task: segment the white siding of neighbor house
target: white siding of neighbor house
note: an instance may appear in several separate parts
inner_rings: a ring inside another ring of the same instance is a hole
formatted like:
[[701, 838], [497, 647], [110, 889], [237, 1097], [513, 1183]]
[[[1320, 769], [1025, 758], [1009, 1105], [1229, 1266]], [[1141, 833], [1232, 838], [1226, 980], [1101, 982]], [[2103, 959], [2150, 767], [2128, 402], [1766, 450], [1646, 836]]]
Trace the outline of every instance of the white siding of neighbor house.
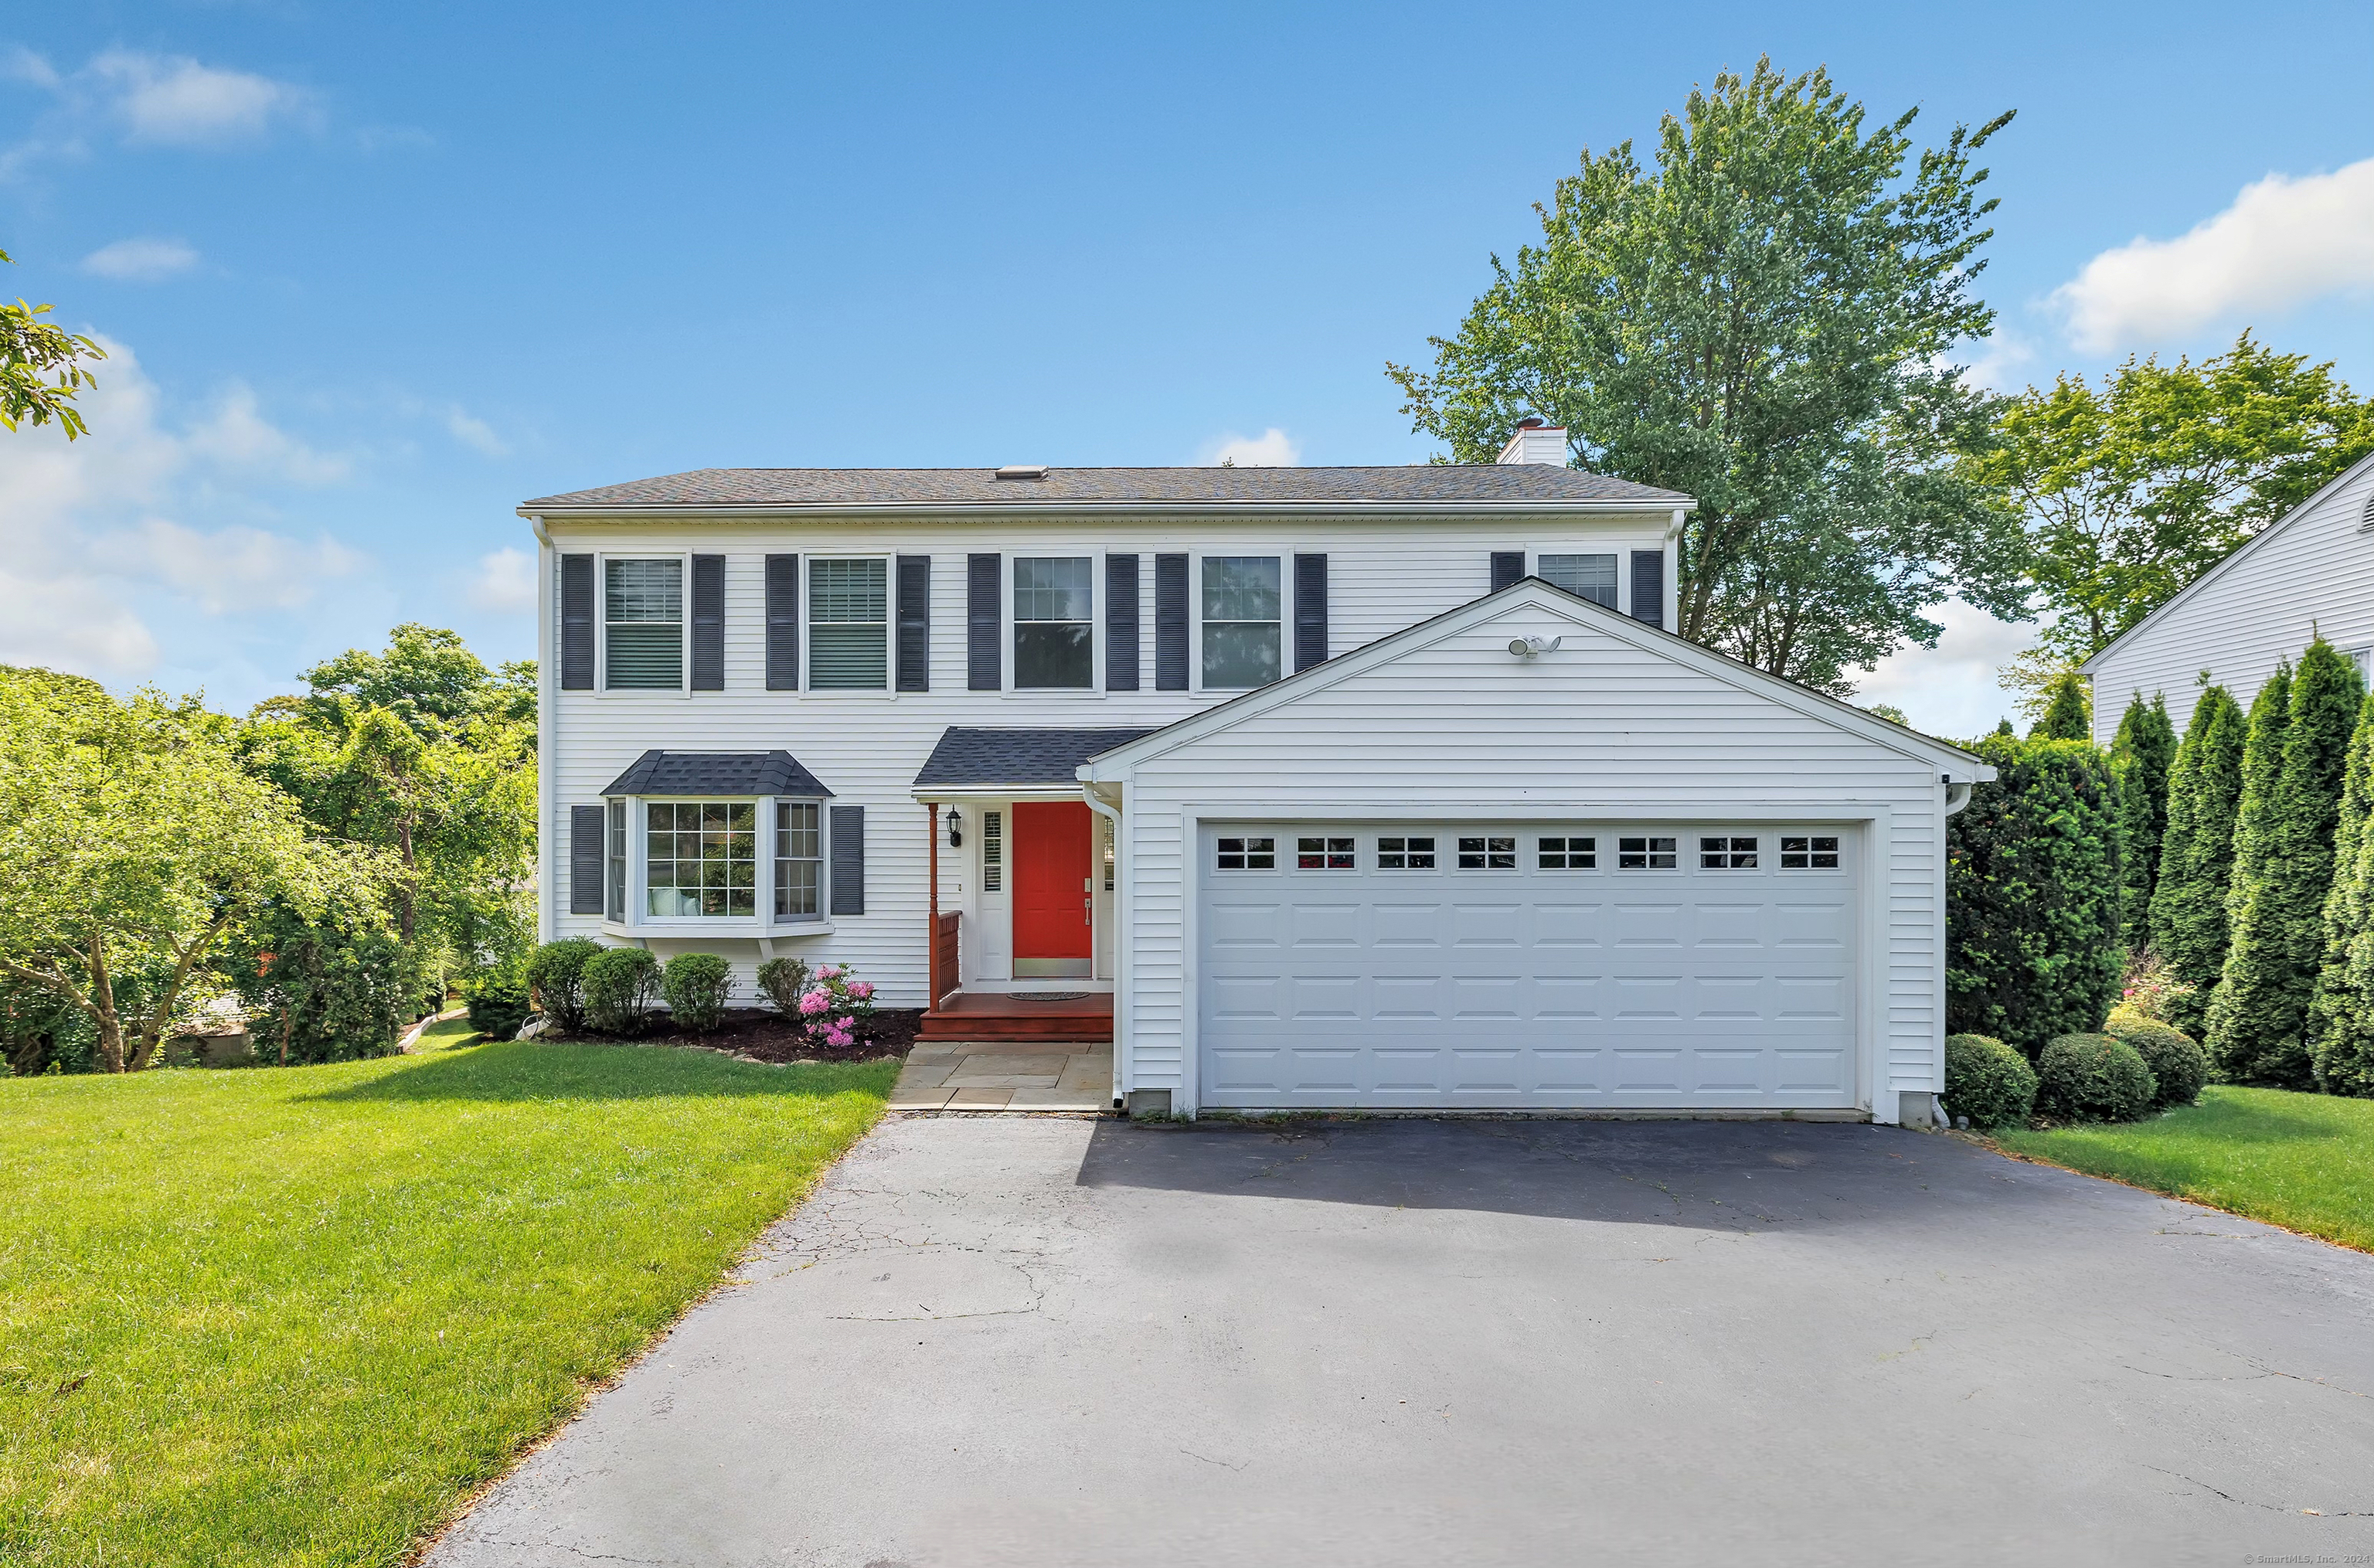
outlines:
[[2374, 650], [2374, 531], [2367, 530], [2368, 503], [2374, 503], [2374, 460], [2368, 460], [2288, 514], [2088, 663], [2095, 697], [2095, 738], [2107, 747], [2133, 694], [2164, 694], [2171, 720], [2180, 735], [2195, 706], [2203, 670], [2246, 708], [2280, 663], [2297, 658], [2319, 632], [2346, 653]]
[[[1866, 820], [1864, 934], [1858, 960], [1862, 1102], [1882, 1120], [1894, 1120], [1898, 1092], [1942, 1089], [1943, 790], [1938, 761], [1783, 704], [1745, 678], [1722, 678], [1616, 635], [1587, 610], [1558, 607], [1537, 591], [1473, 627], [1412, 643], [1404, 654], [1129, 767], [1124, 821], [1134, 875], [1127, 933], [1133, 955], [1122, 1087], [1169, 1090], [1192, 1102], [1195, 870], [1187, 864], [1194, 817], [1322, 821], [1424, 810], [1616, 820], [1659, 815], [1696, 822]], [[1519, 634], [1564, 635], [1564, 647], [1533, 661], [1511, 657], [1507, 643]]]
[[[923, 1006], [926, 999], [927, 828], [911, 783], [945, 727], [1155, 727], [1238, 694], [1154, 690], [1154, 563], [1140, 560], [1140, 691], [979, 692], [967, 690], [967, 554], [993, 549], [1020, 555], [1188, 552], [1329, 556], [1331, 654], [1341, 654], [1487, 593], [1492, 550], [1618, 552], [1628, 595], [1628, 551], [1662, 547], [1671, 513], [1576, 517], [1393, 520], [970, 520], [879, 524], [786, 519], [550, 520], [542, 638], [548, 760], [540, 883], [546, 937], [605, 935], [601, 917], [569, 914], [569, 808], [598, 803], [603, 789], [645, 750], [789, 751], [833, 792], [833, 804], [866, 807], [866, 914], [835, 917], [831, 933], [774, 937], [776, 952], [849, 965], [876, 984], [887, 1006]], [[678, 693], [561, 691], [558, 686], [557, 556], [582, 551], [612, 555], [696, 553], [725, 555], [724, 690]], [[764, 556], [793, 551], [820, 555], [928, 554], [933, 559], [930, 691], [771, 692], [765, 686]], [[942, 847], [942, 907], [967, 911], [967, 970], [976, 957], [977, 830], [959, 853]], [[652, 937], [648, 943], [662, 958], [690, 949], [715, 951], [734, 962], [738, 990], [746, 996], [759, 952], [755, 933]], [[1285, 642], [1290, 667], [1293, 642], [1290, 564]], [[1103, 641], [1101, 562], [1097, 566], [1098, 639]]]

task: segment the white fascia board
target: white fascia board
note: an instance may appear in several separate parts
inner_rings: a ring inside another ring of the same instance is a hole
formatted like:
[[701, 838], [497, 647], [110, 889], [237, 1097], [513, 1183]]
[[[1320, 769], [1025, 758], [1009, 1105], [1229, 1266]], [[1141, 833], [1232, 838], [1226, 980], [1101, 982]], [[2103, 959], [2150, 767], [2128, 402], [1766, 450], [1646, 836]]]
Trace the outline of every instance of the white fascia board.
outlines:
[[2099, 660], [2185, 603], [2195, 593], [2227, 573], [2321, 502], [2329, 494], [2374, 465], [2374, 454], [2369, 454], [2346, 469], [2265, 529], [2243, 543], [2201, 576], [2078, 666], [2080, 672], [2091, 673]]
[[1082, 791], [1076, 783], [1037, 783], [1023, 784], [972, 784], [911, 787], [911, 796], [917, 801], [934, 804], [1022, 802], [1069, 802], [1080, 799]]
[[1547, 500], [1508, 501], [1075, 501], [1010, 503], [893, 502], [804, 506], [777, 504], [683, 507], [548, 507], [515, 509], [517, 516], [562, 521], [746, 520], [864, 523], [907, 517], [1025, 521], [1037, 517], [1395, 517], [1662, 514], [1695, 510], [1697, 501], [1684, 497], [1628, 500]]
[[1717, 680], [1850, 733], [1910, 759], [1928, 762], [1957, 783], [1991, 782], [1996, 772], [1973, 753], [1900, 726], [1849, 704], [1743, 664], [1530, 576], [1510, 586], [1185, 719], [1091, 759], [1076, 771], [1086, 784], [1125, 780], [1137, 764], [1299, 700], [1492, 619], [1521, 602], [1608, 633], [1645, 652], [1659, 654]]

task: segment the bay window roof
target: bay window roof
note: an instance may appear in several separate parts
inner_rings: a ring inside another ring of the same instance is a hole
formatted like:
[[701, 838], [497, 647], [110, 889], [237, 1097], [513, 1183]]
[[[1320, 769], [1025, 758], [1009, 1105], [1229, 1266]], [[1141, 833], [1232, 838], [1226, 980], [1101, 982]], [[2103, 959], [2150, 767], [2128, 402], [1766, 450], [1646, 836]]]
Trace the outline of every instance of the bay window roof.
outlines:
[[829, 797], [832, 793], [787, 751], [780, 749], [750, 752], [690, 752], [653, 750], [646, 751], [602, 793], [607, 796], [677, 796]]

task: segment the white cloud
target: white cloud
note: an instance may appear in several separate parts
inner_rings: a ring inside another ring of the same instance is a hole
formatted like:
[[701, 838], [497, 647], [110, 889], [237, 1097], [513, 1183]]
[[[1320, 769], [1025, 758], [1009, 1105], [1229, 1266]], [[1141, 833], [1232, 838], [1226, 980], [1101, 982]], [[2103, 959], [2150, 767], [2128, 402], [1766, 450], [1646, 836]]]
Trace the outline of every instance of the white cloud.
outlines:
[[1861, 684], [1853, 701], [1862, 705], [1887, 704], [1902, 710], [1914, 728], [1946, 738], [1966, 739], [1992, 731], [2003, 717], [2017, 718], [2017, 697], [1998, 686], [1996, 670], [2035, 642], [2037, 628], [2033, 623], [2005, 623], [1959, 600], [1950, 600], [1929, 614], [1945, 628], [1935, 650], [1909, 648], [1882, 661]]
[[2176, 240], [2140, 239], [2098, 255], [2051, 298], [2065, 313], [2071, 337], [2079, 348], [2098, 353], [2157, 343], [2240, 313], [2281, 310], [2326, 296], [2374, 289], [2374, 158], [2327, 173], [2297, 178], [2276, 173], [2244, 188], [2230, 206]]
[[508, 454], [510, 448], [486, 422], [469, 414], [457, 405], [446, 410], [445, 424], [449, 433], [457, 441], [488, 457], [499, 457]]
[[535, 557], [515, 547], [503, 547], [480, 558], [477, 575], [469, 587], [467, 596], [474, 607], [499, 613], [522, 613], [533, 610], [536, 603]]
[[0, 56], [0, 77], [54, 91], [61, 88], [63, 79], [53, 65], [43, 56], [20, 45], [11, 45]]
[[1299, 445], [1281, 429], [1272, 426], [1260, 436], [1250, 438], [1231, 432], [1223, 435], [1207, 448], [1205, 462], [1211, 465], [1231, 463], [1239, 466], [1285, 466], [1297, 465], [1300, 454]]
[[159, 281], [194, 267], [200, 258], [197, 252], [182, 241], [153, 238], [133, 238], [109, 243], [83, 258], [81, 269], [96, 276], [122, 281]]
[[112, 107], [135, 142], [173, 145], [207, 145], [249, 140], [261, 136], [274, 121], [307, 113], [311, 97], [300, 88], [259, 75], [207, 66], [189, 58], [114, 50], [97, 56], [87, 70], [112, 94]]
[[324, 536], [308, 542], [270, 528], [259, 498], [276, 487], [324, 485], [347, 476], [348, 460], [316, 451], [265, 419], [252, 391], [234, 384], [192, 420], [169, 419], [159, 393], [129, 348], [105, 339], [98, 385], [79, 400], [91, 433], [71, 443], [52, 425], [11, 435], [0, 478], [0, 661], [47, 665], [111, 678], [139, 678], [156, 669], [161, 656], [151, 617], [184, 608], [221, 617], [286, 612], [314, 598], [323, 580], [355, 574], [363, 558]]

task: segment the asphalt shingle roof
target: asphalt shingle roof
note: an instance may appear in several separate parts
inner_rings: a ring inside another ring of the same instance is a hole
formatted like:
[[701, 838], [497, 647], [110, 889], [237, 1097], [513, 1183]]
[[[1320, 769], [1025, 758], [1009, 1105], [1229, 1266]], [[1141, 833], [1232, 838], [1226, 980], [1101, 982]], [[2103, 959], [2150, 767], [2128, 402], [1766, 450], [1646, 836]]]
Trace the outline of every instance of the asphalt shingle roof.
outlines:
[[779, 749], [761, 752], [672, 752], [648, 749], [602, 793], [614, 796], [649, 796], [652, 795], [830, 796], [831, 793], [787, 751]]
[[1359, 467], [1052, 467], [1040, 479], [1000, 479], [988, 468], [876, 469], [716, 468], [655, 477], [528, 501], [522, 510], [547, 509], [762, 507], [817, 508], [893, 505], [1080, 505], [1143, 502], [1278, 503], [1370, 502], [1395, 503], [1634, 501], [1663, 507], [1688, 502], [1682, 494], [1570, 468], [1513, 463], [1510, 465], [1418, 465]]
[[914, 781], [914, 788], [1015, 784], [1073, 784], [1075, 769], [1089, 758], [1152, 733], [1150, 727], [1062, 729], [990, 729], [951, 727], [946, 730]]

